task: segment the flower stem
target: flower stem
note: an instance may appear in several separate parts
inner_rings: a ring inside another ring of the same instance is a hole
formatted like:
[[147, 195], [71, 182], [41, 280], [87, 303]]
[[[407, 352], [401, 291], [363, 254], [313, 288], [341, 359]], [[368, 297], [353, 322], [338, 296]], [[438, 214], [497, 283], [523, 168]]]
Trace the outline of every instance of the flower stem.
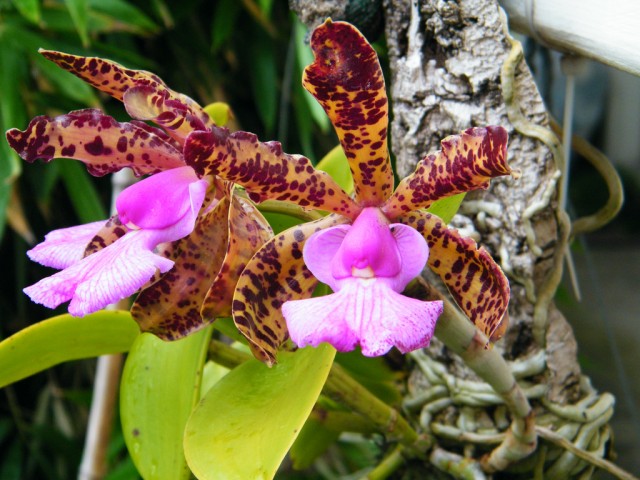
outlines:
[[[510, 464], [526, 457], [535, 451], [537, 443], [537, 435], [535, 429], [534, 413], [525, 394], [517, 383], [512, 371], [504, 358], [492, 347], [485, 348], [488, 342], [487, 338], [453, 305], [451, 301], [420, 278], [410, 284], [410, 289], [404, 293], [425, 300], [443, 300], [444, 310], [436, 325], [435, 336], [451, 350], [462, 358], [467, 365], [481, 378], [489, 384], [504, 401], [512, 415], [512, 423], [503, 440], [495, 449], [482, 459], [482, 468], [488, 472], [502, 471]], [[419, 361], [420, 351], [413, 356]]]
[[381, 463], [376, 466], [366, 477], [367, 480], [383, 480], [388, 478], [404, 463], [405, 459], [402, 452], [406, 449], [402, 445], [398, 445], [392, 452], [392, 453], [383, 459]]

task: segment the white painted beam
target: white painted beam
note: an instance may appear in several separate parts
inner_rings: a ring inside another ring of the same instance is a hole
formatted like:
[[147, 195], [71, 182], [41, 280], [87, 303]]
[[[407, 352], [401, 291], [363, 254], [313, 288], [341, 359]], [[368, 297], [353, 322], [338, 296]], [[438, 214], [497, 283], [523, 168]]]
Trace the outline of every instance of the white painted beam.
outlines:
[[516, 31], [529, 35], [556, 50], [587, 57], [640, 76], [640, 0], [540, 0], [498, 0], [507, 13], [510, 25]]

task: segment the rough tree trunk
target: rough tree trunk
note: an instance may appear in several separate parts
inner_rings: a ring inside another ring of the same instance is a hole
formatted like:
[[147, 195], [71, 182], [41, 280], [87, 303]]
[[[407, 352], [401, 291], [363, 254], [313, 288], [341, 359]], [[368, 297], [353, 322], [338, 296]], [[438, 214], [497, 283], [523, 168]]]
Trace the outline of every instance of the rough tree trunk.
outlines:
[[[439, 140], [470, 127], [494, 124], [505, 126], [510, 131], [509, 164], [522, 173], [519, 179], [507, 178], [494, 181], [488, 191], [469, 193], [453, 223], [488, 249], [509, 277], [511, 286], [510, 325], [505, 337], [496, 345], [506, 359], [514, 363], [514, 373], [536, 410], [538, 424], [560, 431], [569, 441], [602, 455], [609, 433], [606, 424], [612, 413], [612, 397], [601, 398], [581, 375], [576, 356], [577, 348], [573, 332], [552, 301], [559, 280], [569, 227], [564, 213], [557, 208], [558, 173], [562, 158], [537, 137], [548, 135], [549, 118], [525, 61], [511, 62], [516, 74], [508, 76], [512, 48], [496, 1], [480, 0], [384, 0], [385, 27], [391, 74], [387, 81], [390, 86], [392, 110], [391, 143], [400, 178], [410, 173], [423, 155], [439, 149]], [[508, 426], [504, 408], [496, 398], [484, 397], [479, 388], [482, 383], [458, 357], [449, 353], [436, 339], [410, 376], [407, 405], [414, 409], [416, 422], [436, 436], [443, 449], [478, 458], [497, 442], [468, 440], [460, 432], [501, 434]], [[545, 457], [541, 448], [505, 478], [513, 478], [519, 469], [529, 478], [534, 467], [547, 478], [568, 478], [591, 470], [556, 447], [550, 447]], [[296, 1], [294, 8], [311, 28], [331, 14], [335, 20], [344, 19], [345, 5], [353, 2]], [[433, 423], [456, 428], [446, 433], [434, 431]], [[425, 469], [435, 475], [433, 467], [423, 464], [417, 478], [425, 478]], [[504, 94], [512, 86], [514, 98]], [[578, 418], [586, 410], [588, 419]], [[514, 117], [514, 110], [524, 114]], [[413, 401], [422, 396], [425, 402]]]

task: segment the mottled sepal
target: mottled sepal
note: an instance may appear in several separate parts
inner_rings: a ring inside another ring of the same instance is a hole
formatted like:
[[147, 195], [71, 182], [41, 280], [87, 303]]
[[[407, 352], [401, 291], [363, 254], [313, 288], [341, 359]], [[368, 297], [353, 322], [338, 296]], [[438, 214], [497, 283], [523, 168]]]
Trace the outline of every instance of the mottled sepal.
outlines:
[[127, 233], [128, 229], [127, 227], [123, 225], [117, 214], [109, 218], [100, 230], [96, 233], [85, 247], [83, 257], [93, 254], [107, 247], [122, 237]]
[[[130, 88], [124, 94], [123, 100], [127, 111], [131, 117], [141, 120], [149, 120], [166, 129], [178, 142], [183, 143], [188, 134], [195, 130], [204, 130], [212, 125], [212, 122], [203, 123], [203, 110], [197, 117], [189, 106], [175, 98], [171, 91], [161, 86], [144, 85]], [[207, 119], [211, 118], [207, 114]]]
[[139, 323], [141, 330], [151, 332], [163, 339], [170, 340], [181, 338], [205, 326], [208, 322], [203, 321], [200, 312], [201, 305], [210, 286], [220, 269], [225, 254], [227, 242], [227, 230], [226, 226], [229, 208], [229, 200], [223, 197], [214, 208], [204, 215], [199, 216], [193, 232], [184, 238], [165, 246], [163, 254], [175, 262], [173, 268], [153, 284], [141, 291], [131, 309], [132, 316]]
[[304, 244], [309, 237], [317, 231], [345, 222], [345, 218], [334, 215], [330, 215], [319, 220], [293, 227], [274, 237], [259, 249], [241, 275], [235, 290], [232, 307], [233, 317], [238, 329], [249, 341], [254, 357], [272, 366], [276, 361], [277, 350], [288, 337], [287, 327], [281, 311], [282, 303], [292, 299], [309, 298], [318, 282], [305, 265], [302, 252]]
[[392, 195], [382, 208], [390, 219], [420, 208], [426, 208], [439, 199], [460, 193], [488, 187], [490, 178], [511, 174], [511, 170], [507, 163], [507, 147], [508, 135], [506, 130], [499, 126], [491, 126], [484, 128], [470, 128], [458, 135], [450, 136], [441, 141], [441, 150], [433, 154], [429, 154], [420, 161], [414, 173], [402, 180]]
[[209, 322], [221, 316], [227, 317], [231, 315], [231, 304], [234, 291], [240, 275], [256, 251], [272, 237], [273, 232], [267, 221], [252, 203], [240, 197], [233, 196], [229, 211], [228, 228], [228, 242], [225, 257], [218, 274], [206, 295], [201, 310], [202, 317]]
[[320, 209], [337, 213], [352, 218], [356, 216], [360, 209], [344, 190], [326, 173], [314, 169], [310, 161], [302, 156], [285, 154], [278, 142], [261, 143], [254, 134], [243, 132], [228, 133], [225, 129], [218, 128], [213, 131], [196, 131], [188, 136], [184, 151], [186, 163], [194, 168], [200, 176], [212, 174], [245, 187], [253, 201], [258, 202], [269, 199], [291, 202], [306, 208]]
[[427, 241], [430, 251], [428, 266], [440, 276], [458, 305], [475, 325], [490, 338], [497, 338], [493, 335], [499, 331], [501, 323], [506, 313], [510, 295], [510, 288], [507, 278], [488, 252], [483, 247], [479, 248], [472, 239], [460, 236], [456, 230], [448, 228], [444, 222], [436, 216], [422, 211], [416, 211], [399, 219], [403, 223], [416, 229]]
[[132, 123], [121, 123], [95, 109], [86, 109], [72, 112], [53, 118], [42, 116], [32, 119], [25, 131], [11, 129], [5, 134], [10, 145], [27, 163], [40, 159], [48, 162], [54, 158], [71, 158], [84, 162], [92, 175], [99, 176], [115, 172], [125, 167], [129, 167], [138, 175], [151, 174], [170, 169], [184, 166], [181, 153], [178, 149], [148, 128]]
[[303, 85], [323, 106], [335, 128], [349, 162], [355, 185], [356, 198], [365, 205], [379, 205], [392, 193], [393, 179], [387, 146], [388, 104], [383, 75], [376, 53], [359, 31], [349, 23], [328, 21], [314, 30], [311, 41], [316, 61], [304, 70]]
[[188, 96], [169, 89], [163, 81], [156, 75], [146, 71], [130, 69], [110, 60], [96, 57], [85, 57], [47, 50], [40, 50], [41, 55], [100, 90], [123, 102], [124, 93], [133, 87], [148, 86], [158, 92], [163, 92], [164, 97], [185, 106], [191, 116], [196, 117], [206, 124], [211, 122], [209, 117], [197, 103]]

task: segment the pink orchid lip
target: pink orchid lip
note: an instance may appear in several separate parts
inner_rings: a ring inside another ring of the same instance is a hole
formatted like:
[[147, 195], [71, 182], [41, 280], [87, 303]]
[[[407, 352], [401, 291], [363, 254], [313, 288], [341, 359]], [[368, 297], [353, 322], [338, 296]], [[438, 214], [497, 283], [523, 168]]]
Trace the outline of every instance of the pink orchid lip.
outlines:
[[125, 189], [118, 197], [116, 203], [118, 214], [122, 223], [132, 228], [151, 229], [163, 229], [175, 224], [193, 208], [200, 208], [209, 183], [205, 180], [200, 180], [192, 168], [185, 166], [161, 172], [145, 179]]

